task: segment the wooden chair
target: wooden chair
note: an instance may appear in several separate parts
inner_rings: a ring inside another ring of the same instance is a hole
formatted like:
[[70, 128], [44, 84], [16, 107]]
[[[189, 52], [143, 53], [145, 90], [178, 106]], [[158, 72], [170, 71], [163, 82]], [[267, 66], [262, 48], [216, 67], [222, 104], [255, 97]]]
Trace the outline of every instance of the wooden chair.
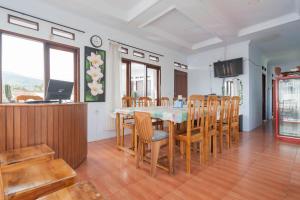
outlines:
[[52, 160], [54, 157], [54, 151], [46, 145], [42, 144], [43, 145], [38, 145], [17, 149], [9, 150], [0, 154], [0, 166], [1, 168], [13, 165], [22, 164], [23, 166], [26, 161], [30, 165], [33, 163], [46, 161], [48, 160]]
[[223, 137], [225, 134], [226, 140], [226, 145], [228, 150], [230, 147], [230, 114], [231, 98], [227, 96], [225, 96], [221, 98], [220, 115], [220, 117], [218, 121], [217, 120], [218, 131], [219, 141], [218, 139], [219, 146], [219, 150], [221, 154], [223, 147]]
[[237, 145], [239, 141], [239, 110], [240, 98], [239, 96], [235, 96], [231, 98], [231, 109], [230, 114], [231, 112], [230, 121], [230, 128], [232, 132], [232, 137], [233, 135], [234, 141]]
[[148, 97], [139, 97], [138, 102], [138, 106], [141, 107], [148, 107], [152, 105], [152, 99]]
[[205, 132], [206, 144], [208, 144], [208, 151], [206, 148], [205, 160], [207, 160], [209, 159], [209, 155], [212, 149], [213, 157], [216, 158], [217, 154], [217, 115], [219, 102], [217, 96], [208, 96], [207, 100], [207, 104], [205, 118]]
[[123, 98], [122, 96], [122, 107], [136, 107], [136, 99], [132, 97], [128, 96], [124, 96]]
[[29, 200], [36, 199], [47, 194], [51, 193], [68, 186], [74, 184], [75, 180], [76, 173], [65, 161], [61, 159], [51, 160], [28, 166], [29, 165], [20, 165], [3, 168], [1, 169], [4, 195], [6, 200]]
[[[125, 116], [122, 118], [121, 129], [121, 145], [124, 146], [124, 136], [125, 128], [130, 129], [131, 131], [131, 147], [133, 148], [135, 145], [135, 126], [133, 118], [129, 116]], [[136, 106], [136, 102], [135, 98], [130, 97], [128, 96], [124, 96], [122, 99], [122, 107], [134, 107]]]
[[43, 100], [43, 98], [39, 96], [31, 95], [20, 95], [16, 97], [16, 101], [18, 102], [30, 100]]
[[170, 106], [170, 101], [168, 97], [161, 97], [161, 98], [160, 102], [161, 106], [167, 106], [165, 107]]
[[200, 153], [200, 163], [204, 161], [204, 149], [206, 148], [204, 142], [205, 144], [205, 108], [204, 106], [205, 102], [205, 97], [203, 96], [197, 95], [193, 95], [189, 97], [188, 102], [187, 128], [185, 133], [181, 134], [175, 136], [175, 139], [180, 141], [180, 152], [182, 156], [184, 153], [184, 145], [186, 150], [185, 152], [186, 156], [186, 170], [188, 174], [190, 174], [191, 168], [191, 144], [194, 143], [199, 143]]
[[151, 146], [151, 166], [150, 175], [154, 177], [156, 170], [156, 168], [158, 161], [159, 152], [162, 145], [168, 144], [168, 133], [164, 131], [160, 130], [153, 130], [151, 117], [149, 113], [140, 112], [136, 112], [134, 116], [135, 116], [135, 120], [137, 133], [138, 147], [136, 151], [136, 167], [139, 168], [139, 163], [140, 159], [144, 161], [144, 145], [146, 144], [150, 144]]
[[100, 193], [96, 190], [95, 186], [93, 185], [89, 182], [81, 182], [65, 188], [58, 191], [45, 196], [38, 199], [36, 200], [103, 200], [103, 198]]

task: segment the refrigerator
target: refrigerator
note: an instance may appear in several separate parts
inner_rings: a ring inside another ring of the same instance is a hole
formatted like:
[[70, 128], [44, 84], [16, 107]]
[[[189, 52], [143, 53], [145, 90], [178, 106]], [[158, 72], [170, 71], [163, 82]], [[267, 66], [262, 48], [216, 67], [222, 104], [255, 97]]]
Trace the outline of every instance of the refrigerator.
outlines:
[[300, 143], [300, 75], [290, 75], [283, 77], [277, 77], [276, 80], [275, 90], [276, 100], [276, 137], [282, 140], [289, 142]]

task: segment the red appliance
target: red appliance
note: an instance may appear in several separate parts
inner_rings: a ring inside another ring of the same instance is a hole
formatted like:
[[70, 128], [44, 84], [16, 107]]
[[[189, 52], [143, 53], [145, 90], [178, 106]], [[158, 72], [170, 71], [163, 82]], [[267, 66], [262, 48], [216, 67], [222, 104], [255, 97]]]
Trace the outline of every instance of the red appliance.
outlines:
[[276, 80], [275, 90], [276, 94], [276, 137], [282, 140], [289, 142], [300, 143], [300, 75], [290, 75], [283, 77], [277, 77]]

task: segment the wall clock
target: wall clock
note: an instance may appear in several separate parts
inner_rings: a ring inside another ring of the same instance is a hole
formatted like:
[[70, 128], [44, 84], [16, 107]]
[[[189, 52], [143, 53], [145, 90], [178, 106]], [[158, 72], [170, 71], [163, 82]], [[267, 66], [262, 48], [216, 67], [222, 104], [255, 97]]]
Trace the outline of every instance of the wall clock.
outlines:
[[90, 41], [93, 47], [98, 48], [100, 48], [102, 45], [102, 41], [101, 37], [97, 35], [93, 35], [90, 39]]

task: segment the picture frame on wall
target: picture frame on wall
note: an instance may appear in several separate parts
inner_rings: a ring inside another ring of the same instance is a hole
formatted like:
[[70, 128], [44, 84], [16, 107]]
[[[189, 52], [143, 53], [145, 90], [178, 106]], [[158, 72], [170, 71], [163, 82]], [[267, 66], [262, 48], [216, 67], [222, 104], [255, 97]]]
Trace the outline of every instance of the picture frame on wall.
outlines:
[[84, 84], [85, 82], [84, 89], [84, 101], [87, 102], [105, 102], [105, 94], [106, 78], [105, 74], [106, 70], [106, 52], [103, 50], [93, 48], [86, 46], [85, 49], [85, 55], [84, 60], [85, 58], [84, 69], [84, 80], [85, 78]]

